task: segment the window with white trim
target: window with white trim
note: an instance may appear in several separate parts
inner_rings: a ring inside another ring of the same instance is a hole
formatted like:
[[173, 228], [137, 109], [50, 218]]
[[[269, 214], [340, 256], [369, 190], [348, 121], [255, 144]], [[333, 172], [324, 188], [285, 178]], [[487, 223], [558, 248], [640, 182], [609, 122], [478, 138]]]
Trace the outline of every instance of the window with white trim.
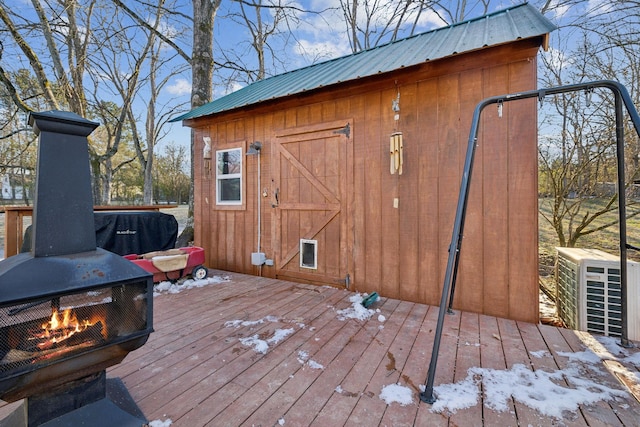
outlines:
[[242, 205], [242, 148], [233, 148], [233, 149], [221, 150], [216, 150], [216, 203], [219, 205]]

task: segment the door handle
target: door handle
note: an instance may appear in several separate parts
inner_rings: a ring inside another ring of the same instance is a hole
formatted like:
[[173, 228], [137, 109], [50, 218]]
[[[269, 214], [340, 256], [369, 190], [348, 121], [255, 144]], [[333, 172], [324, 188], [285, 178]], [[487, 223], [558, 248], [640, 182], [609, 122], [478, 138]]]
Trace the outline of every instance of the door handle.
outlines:
[[276, 203], [272, 204], [272, 208], [274, 208], [278, 207], [279, 203], [279, 188], [276, 188], [275, 193], [274, 191], [275, 202]]

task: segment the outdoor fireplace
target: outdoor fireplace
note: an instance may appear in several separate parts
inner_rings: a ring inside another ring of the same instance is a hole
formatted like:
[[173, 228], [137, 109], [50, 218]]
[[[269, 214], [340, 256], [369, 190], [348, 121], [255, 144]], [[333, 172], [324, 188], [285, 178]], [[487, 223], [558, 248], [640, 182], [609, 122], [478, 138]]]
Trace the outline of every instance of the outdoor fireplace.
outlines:
[[143, 346], [152, 330], [153, 281], [151, 275], [131, 262], [115, 254], [96, 247], [87, 137], [98, 125], [72, 113], [52, 111], [31, 114], [29, 120], [39, 138], [37, 174], [30, 252], [10, 257], [0, 262], [0, 399], [9, 402], [25, 399], [24, 404], [0, 425], [52, 426], [57, 425], [142, 425], [144, 420], [123, 410], [108, 398], [106, 368], [120, 362], [131, 351]]

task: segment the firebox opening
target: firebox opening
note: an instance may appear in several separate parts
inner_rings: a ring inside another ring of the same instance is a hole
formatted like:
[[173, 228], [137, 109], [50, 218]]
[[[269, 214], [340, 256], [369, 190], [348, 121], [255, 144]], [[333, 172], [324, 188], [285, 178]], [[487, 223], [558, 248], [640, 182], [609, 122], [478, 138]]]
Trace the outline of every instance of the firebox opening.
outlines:
[[148, 285], [147, 280], [115, 286], [98, 288], [44, 300], [40, 300], [18, 305], [8, 305], [0, 308], [0, 397], [2, 393], [2, 384], [4, 379], [25, 373], [53, 363], [60, 359], [105, 346], [117, 344], [134, 336], [142, 334], [149, 335], [151, 326], [148, 320]]

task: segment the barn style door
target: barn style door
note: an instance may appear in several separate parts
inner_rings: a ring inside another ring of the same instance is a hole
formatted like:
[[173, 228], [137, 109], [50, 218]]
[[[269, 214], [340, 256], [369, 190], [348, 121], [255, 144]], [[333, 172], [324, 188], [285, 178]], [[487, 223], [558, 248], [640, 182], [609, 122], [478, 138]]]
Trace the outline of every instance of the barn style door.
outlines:
[[276, 135], [273, 153], [274, 178], [273, 187], [277, 195], [274, 205], [275, 215], [273, 238], [276, 251], [276, 274], [278, 278], [306, 281], [310, 283], [349, 286], [352, 261], [353, 231], [349, 211], [350, 201], [349, 196], [353, 191], [352, 124], [349, 120], [288, 129]]

